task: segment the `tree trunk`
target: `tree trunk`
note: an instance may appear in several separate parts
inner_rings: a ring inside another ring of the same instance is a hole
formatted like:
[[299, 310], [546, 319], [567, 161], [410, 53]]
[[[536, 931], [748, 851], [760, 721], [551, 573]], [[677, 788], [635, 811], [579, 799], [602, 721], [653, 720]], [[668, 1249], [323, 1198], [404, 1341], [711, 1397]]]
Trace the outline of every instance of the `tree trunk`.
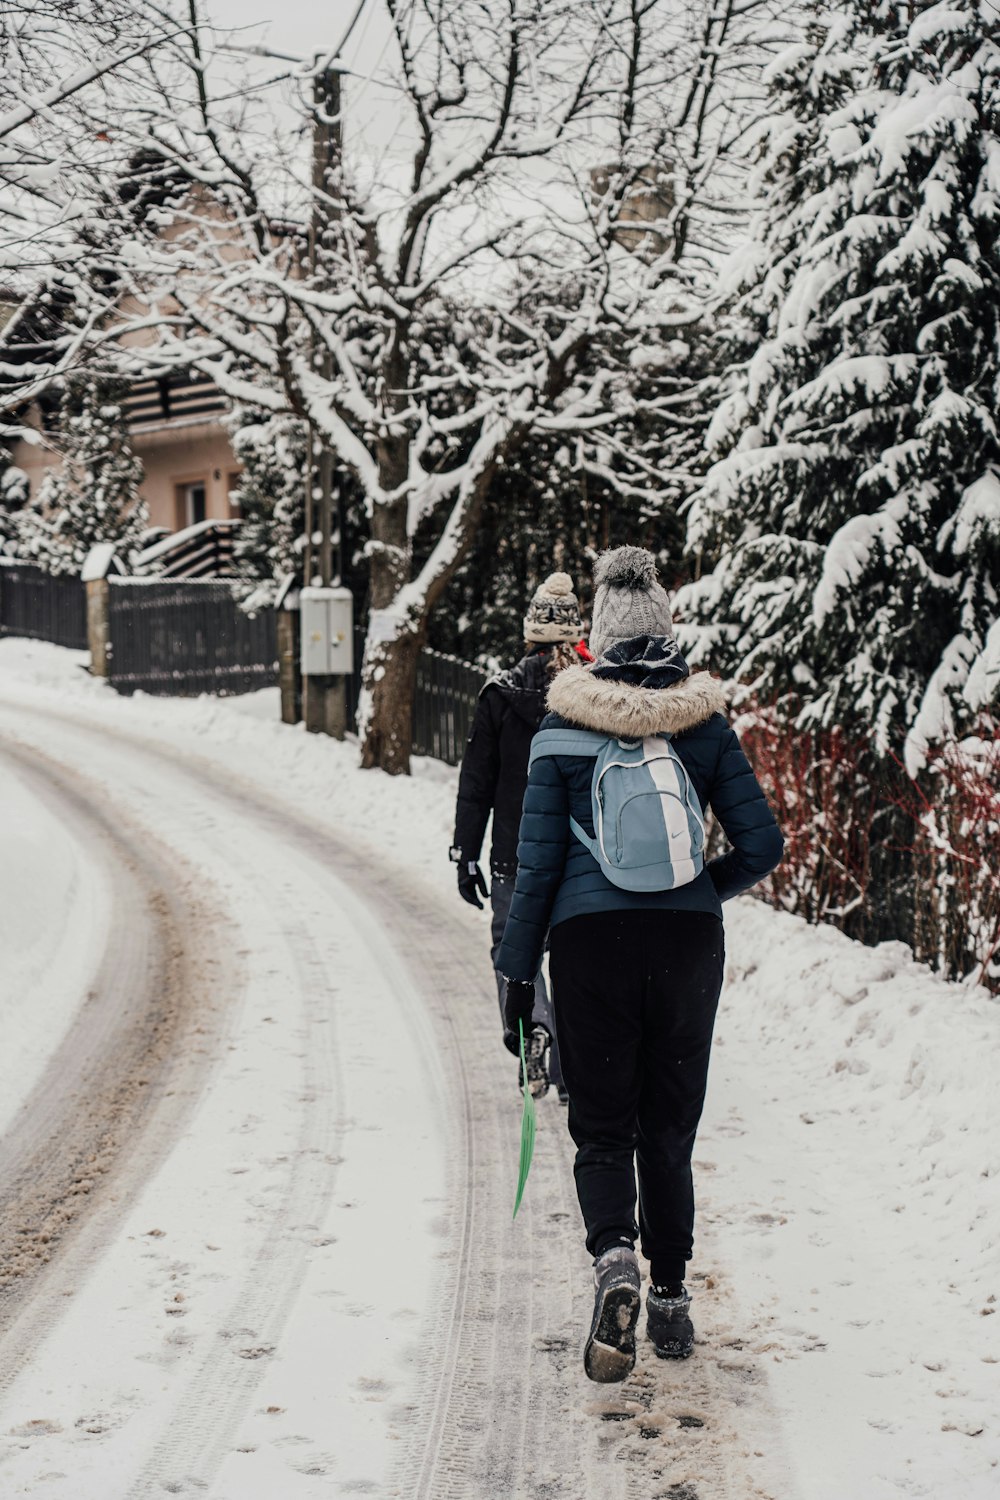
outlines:
[[364, 671], [365, 692], [370, 695], [361, 761], [363, 769], [378, 768], [392, 775], [409, 774], [413, 734], [413, 721], [416, 669], [425, 633], [422, 627], [419, 631], [408, 631], [389, 642], [369, 642], [366, 648]]
[[[467, 553], [473, 537], [484, 498], [495, 475], [501, 450], [507, 460], [525, 438], [527, 428], [511, 426], [504, 438], [475, 474], [464, 502], [460, 534], [444, 561], [427, 579], [425, 590], [409, 619], [393, 617], [391, 608], [404, 584], [409, 582], [412, 558], [407, 530], [407, 501], [380, 506], [373, 517], [373, 540], [370, 547], [372, 614], [363, 670], [364, 696], [359, 726], [363, 741], [362, 768], [379, 768], [391, 774], [409, 774], [413, 734], [416, 671], [431, 613]], [[386, 610], [384, 637], [377, 613]], [[400, 453], [390, 455], [401, 473]]]
[[[363, 667], [362, 732], [362, 768], [379, 768], [393, 775], [410, 773], [416, 665], [426, 628], [420, 621], [416, 633], [406, 627], [389, 639], [379, 639], [378, 629], [373, 627], [379, 611], [389, 609], [402, 587], [410, 580], [411, 554], [407, 523], [408, 501], [404, 498], [375, 506], [372, 518], [372, 535], [368, 550], [370, 569], [370, 598], [372, 614]], [[382, 489], [391, 492], [404, 485], [409, 463], [407, 438], [386, 434], [376, 443], [376, 455]], [[390, 390], [405, 384], [403, 367], [390, 366], [387, 377]]]

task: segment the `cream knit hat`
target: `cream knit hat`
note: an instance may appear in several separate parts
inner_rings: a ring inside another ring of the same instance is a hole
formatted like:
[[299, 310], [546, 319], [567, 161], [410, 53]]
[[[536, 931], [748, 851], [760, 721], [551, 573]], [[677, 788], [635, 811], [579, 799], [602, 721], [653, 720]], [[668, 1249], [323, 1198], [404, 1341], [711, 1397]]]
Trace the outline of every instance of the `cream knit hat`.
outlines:
[[523, 623], [525, 641], [536, 643], [578, 642], [583, 634], [583, 622], [571, 578], [566, 573], [556, 572], [549, 576], [537, 589], [527, 609]]

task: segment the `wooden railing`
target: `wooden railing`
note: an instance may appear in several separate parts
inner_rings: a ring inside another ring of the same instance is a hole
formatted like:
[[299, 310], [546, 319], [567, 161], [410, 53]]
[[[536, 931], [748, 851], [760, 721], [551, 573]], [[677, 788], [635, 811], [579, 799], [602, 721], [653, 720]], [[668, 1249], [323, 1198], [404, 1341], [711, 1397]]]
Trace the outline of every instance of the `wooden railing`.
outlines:
[[[107, 677], [114, 688], [127, 694], [139, 690], [155, 694], [241, 693], [278, 682], [276, 615], [270, 607], [250, 614], [242, 609], [229, 584], [223, 580], [111, 577], [107, 581]], [[425, 648], [418, 662], [414, 704], [413, 751], [456, 766], [461, 760], [486, 674], [474, 664]], [[0, 634], [27, 636], [82, 650], [88, 646], [86, 588], [78, 577], [50, 575], [31, 563], [0, 562]], [[351, 721], [357, 706], [364, 638], [360, 630], [356, 642], [356, 671], [348, 687]]]

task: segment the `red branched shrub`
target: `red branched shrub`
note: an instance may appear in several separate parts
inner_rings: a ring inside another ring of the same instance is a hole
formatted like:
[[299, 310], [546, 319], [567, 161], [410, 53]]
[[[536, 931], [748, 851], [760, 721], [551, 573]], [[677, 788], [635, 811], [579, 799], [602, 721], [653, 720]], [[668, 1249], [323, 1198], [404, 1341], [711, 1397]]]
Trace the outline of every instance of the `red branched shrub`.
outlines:
[[869, 887], [871, 827], [877, 793], [859, 770], [862, 754], [840, 729], [804, 732], [787, 726], [774, 708], [745, 710], [735, 725], [787, 840], [783, 862], [762, 887], [761, 894], [774, 905], [800, 914], [811, 922], [830, 921], [842, 926], [849, 915], [862, 907]]
[[736, 727], [786, 838], [785, 860], [758, 891], [764, 900], [816, 922], [829, 922], [868, 942], [899, 938], [911, 944], [917, 957], [951, 978], [972, 978], [1000, 992], [1000, 736], [996, 723], [984, 722], [979, 735], [939, 747], [916, 781], [907, 775], [900, 759], [875, 757], [869, 746], [838, 729], [796, 728], [773, 706], [744, 707]]
[[896, 805], [908, 816], [913, 840], [908, 845], [925, 899], [919, 902], [918, 955], [953, 977], [970, 976], [1000, 992], [1000, 733], [997, 725], [984, 721], [981, 734], [949, 742], [931, 752], [919, 779], [902, 778]]

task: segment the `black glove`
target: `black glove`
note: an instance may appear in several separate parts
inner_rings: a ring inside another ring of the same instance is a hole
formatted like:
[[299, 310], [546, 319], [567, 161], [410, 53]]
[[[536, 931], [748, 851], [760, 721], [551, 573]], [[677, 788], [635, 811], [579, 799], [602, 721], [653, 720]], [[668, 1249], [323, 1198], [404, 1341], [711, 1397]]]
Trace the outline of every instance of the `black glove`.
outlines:
[[535, 987], [532, 981], [507, 980], [503, 1006], [504, 1028], [504, 1045], [515, 1057], [520, 1055], [519, 1021], [523, 1023], [526, 1041], [532, 1029], [532, 1016], [535, 994]]
[[482, 910], [484, 905], [478, 896], [488, 897], [489, 892], [485, 879], [479, 866], [475, 861], [461, 861], [458, 866], [458, 888], [460, 896], [467, 902]]

